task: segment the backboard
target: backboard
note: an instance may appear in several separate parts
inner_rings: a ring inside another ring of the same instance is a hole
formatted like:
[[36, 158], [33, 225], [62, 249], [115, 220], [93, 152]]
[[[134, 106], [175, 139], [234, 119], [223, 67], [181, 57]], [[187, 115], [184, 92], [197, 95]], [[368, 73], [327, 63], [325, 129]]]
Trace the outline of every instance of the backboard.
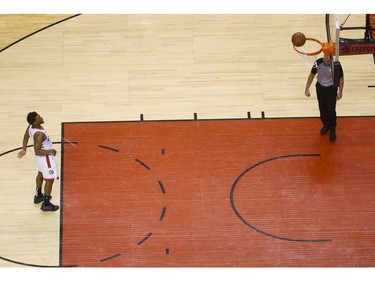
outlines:
[[336, 14], [326, 14], [326, 24], [327, 42], [333, 42], [335, 45], [335, 53], [333, 57], [332, 55], [333, 61], [339, 61], [339, 57], [340, 39], [340, 20], [338, 15]]
[[331, 55], [331, 66], [334, 86], [338, 87], [339, 81], [339, 77], [334, 74], [338, 72], [334, 70], [340, 69], [339, 68], [341, 67], [339, 59], [340, 39], [340, 31], [341, 29], [339, 16], [335, 14], [326, 14], [326, 24], [327, 42], [333, 42], [335, 47], [335, 50], [333, 55]]

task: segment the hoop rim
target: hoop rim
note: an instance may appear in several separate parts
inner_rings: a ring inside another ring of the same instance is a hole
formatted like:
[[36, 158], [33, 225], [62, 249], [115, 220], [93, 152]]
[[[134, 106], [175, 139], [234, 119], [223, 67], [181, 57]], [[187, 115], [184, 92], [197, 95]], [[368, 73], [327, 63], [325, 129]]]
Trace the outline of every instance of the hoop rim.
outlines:
[[306, 38], [306, 40], [313, 41], [321, 45], [321, 48], [317, 51], [309, 53], [301, 51], [297, 49], [297, 46], [293, 45], [294, 50], [298, 53], [302, 54], [303, 55], [313, 56], [317, 55], [323, 51], [323, 43], [317, 39], [313, 38]]

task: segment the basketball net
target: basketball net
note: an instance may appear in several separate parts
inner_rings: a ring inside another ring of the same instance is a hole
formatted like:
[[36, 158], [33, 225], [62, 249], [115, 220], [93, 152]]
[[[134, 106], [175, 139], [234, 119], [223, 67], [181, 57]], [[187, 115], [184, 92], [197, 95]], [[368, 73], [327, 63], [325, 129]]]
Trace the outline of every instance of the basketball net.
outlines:
[[295, 50], [301, 57], [301, 64], [307, 67], [311, 67], [315, 64], [319, 54], [323, 52], [325, 56], [329, 55], [327, 56], [334, 55], [335, 51], [335, 44], [332, 42], [325, 43], [321, 43], [319, 40], [312, 38], [306, 38], [305, 44], [299, 47], [295, 46], [293, 46]]
[[313, 67], [316, 62], [318, 55], [310, 55], [303, 54], [299, 55], [301, 56], [301, 64], [306, 67]]

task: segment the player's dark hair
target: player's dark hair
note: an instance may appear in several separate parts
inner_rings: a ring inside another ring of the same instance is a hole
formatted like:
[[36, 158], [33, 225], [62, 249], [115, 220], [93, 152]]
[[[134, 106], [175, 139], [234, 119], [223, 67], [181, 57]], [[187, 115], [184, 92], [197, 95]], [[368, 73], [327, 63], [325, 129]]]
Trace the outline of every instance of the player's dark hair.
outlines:
[[27, 118], [27, 122], [31, 125], [33, 125], [34, 121], [35, 121], [36, 117], [38, 114], [38, 113], [34, 111], [29, 113], [28, 112]]

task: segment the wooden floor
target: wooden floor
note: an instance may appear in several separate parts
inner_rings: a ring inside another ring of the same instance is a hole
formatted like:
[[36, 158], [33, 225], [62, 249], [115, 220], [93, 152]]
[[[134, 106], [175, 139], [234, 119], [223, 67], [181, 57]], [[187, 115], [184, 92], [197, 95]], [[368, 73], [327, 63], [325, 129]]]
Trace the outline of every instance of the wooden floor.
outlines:
[[[0, 199], [1, 211], [0, 256], [17, 262], [0, 261], [1, 267], [14, 267], [29, 264], [51, 266], [59, 266], [60, 213], [44, 213], [32, 203], [34, 188], [35, 165], [31, 148], [23, 160], [17, 159], [15, 150], [21, 146], [26, 123], [25, 116], [30, 111], [37, 110], [44, 118], [46, 127], [54, 141], [61, 142], [61, 122], [140, 120], [141, 115], [144, 120], [170, 120], [193, 119], [196, 112], [200, 119], [246, 118], [250, 112], [252, 118], [269, 117], [316, 117], [318, 113], [316, 97], [307, 99], [304, 95], [305, 83], [310, 70], [301, 64], [299, 56], [293, 51], [290, 41], [291, 34], [299, 30], [311, 37], [326, 38], [324, 15], [263, 15], [80, 15], [50, 27], [10, 46], [14, 42], [39, 29], [72, 15], [0, 15], [0, 50], [0, 86], [1, 112], [4, 119], [1, 140], [0, 177], [2, 188]], [[338, 116], [375, 116], [375, 88], [375, 70], [372, 55], [341, 57], [345, 75], [345, 87], [342, 100], [338, 102], [337, 110]], [[52, 201], [60, 204], [60, 182], [55, 182]], [[358, 22], [364, 21], [364, 15], [352, 15], [349, 21]], [[349, 134], [343, 131], [339, 118], [337, 143], [340, 143], [340, 134]], [[374, 251], [369, 251], [368, 255], [374, 257]], [[58, 152], [61, 156], [61, 148], [57, 145]], [[363, 138], [369, 135], [362, 131]]]

